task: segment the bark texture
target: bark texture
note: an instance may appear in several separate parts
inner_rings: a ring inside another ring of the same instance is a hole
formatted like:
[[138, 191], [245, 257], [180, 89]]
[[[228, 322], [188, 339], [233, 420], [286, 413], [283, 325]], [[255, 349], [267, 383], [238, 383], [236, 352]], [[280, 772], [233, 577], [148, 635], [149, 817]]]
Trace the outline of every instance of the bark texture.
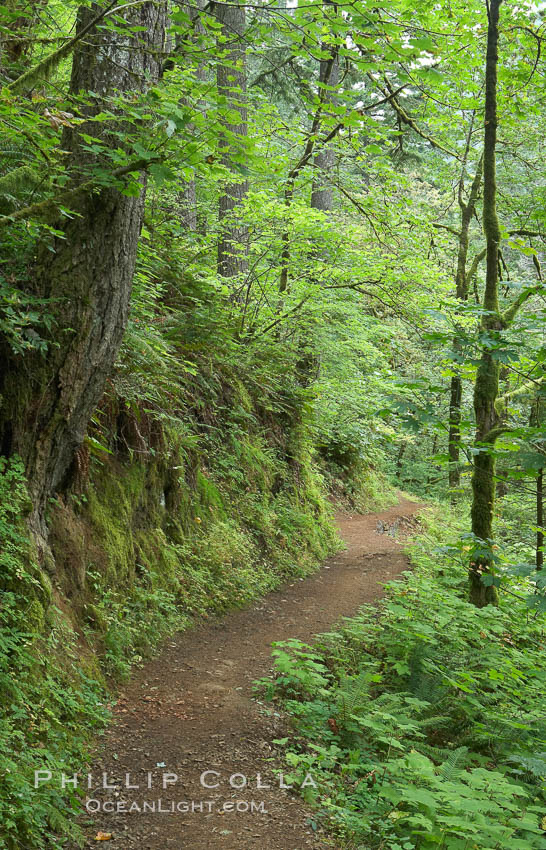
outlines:
[[[244, 142], [248, 134], [248, 121], [246, 101], [246, 57], [244, 39], [246, 19], [244, 6], [236, 4], [214, 3], [214, 13], [222, 25], [219, 46], [223, 52], [223, 60], [218, 64], [217, 83], [219, 93], [226, 97], [228, 110], [239, 114], [239, 120], [234, 122], [225, 121], [226, 132], [220, 140], [220, 155], [223, 164], [233, 172], [236, 159], [244, 149]], [[248, 180], [235, 178], [225, 186], [219, 202], [220, 237], [218, 247], [218, 273], [223, 277], [230, 278], [248, 272], [248, 228], [238, 223], [235, 213], [248, 192]]]
[[[472, 184], [467, 203], [463, 199], [463, 191], [464, 171], [461, 177], [461, 182], [459, 188], [459, 204], [461, 211], [461, 227], [458, 238], [458, 245], [457, 264], [455, 282], [457, 299], [462, 302], [467, 302], [471, 278], [475, 271], [474, 267], [480, 255], [476, 258], [469, 272], [467, 268], [470, 223], [474, 214], [482, 180], [482, 173], [483, 161], [480, 159]], [[462, 382], [460, 374], [456, 372], [451, 379], [449, 415], [449, 433], [448, 442], [449, 464], [449, 487], [453, 494], [460, 485], [460, 474], [459, 461], [460, 457]], [[461, 346], [459, 338], [456, 334], [453, 340], [454, 352], [461, 353]]]
[[[543, 494], [544, 478], [544, 469], [542, 466], [538, 471], [536, 485], [536, 570], [542, 570], [544, 566], [544, 498]], [[530, 423], [530, 427], [540, 428], [544, 420], [544, 399], [538, 395], [531, 407]], [[539, 451], [543, 452], [542, 445], [536, 447]]]
[[[472, 481], [472, 532], [482, 543], [479, 554], [475, 555], [469, 570], [471, 601], [479, 607], [497, 603], [498, 596], [495, 586], [483, 584], [482, 576], [490, 572], [491, 558], [488, 553], [492, 536], [495, 489], [495, 465], [494, 446], [497, 435], [498, 416], [495, 406], [499, 390], [499, 361], [494, 358], [488, 348], [483, 347], [474, 390], [474, 407], [476, 422], [476, 447], [478, 451], [474, 456], [474, 467]], [[500, 232], [496, 206], [497, 78], [500, 0], [491, 0], [488, 7], [488, 29], [486, 63], [485, 123], [483, 173], [484, 189], [483, 216], [486, 241], [486, 277], [483, 307], [482, 330], [495, 332], [502, 329], [498, 298], [498, 267]]]
[[[91, 416], [104, 391], [105, 382], [112, 369], [126, 327], [138, 239], [142, 222], [145, 178], [139, 197], [128, 197], [112, 186], [78, 196], [73, 218], [60, 217], [57, 226], [64, 234], [38, 249], [34, 277], [34, 292], [53, 301], [56, 322], [47, 356], [32, 363], [12, 361], [3, 377], [1, 391], [5, 400], [0, 426], [4, 453], [18, 453], [24, 461], [34, 508], [30, 523], [40, 542], [47, 539], [45, 513], [48, 499], [66, 482], [77, 448], [81, 445]], [[124, 11], [128, 24], [143, 27], [142, 32], [123, 34], [103, 29], [90, 33], [74, 52], [70, 92], [95, 92], [93, 105], [87, 108], [90, 114], [101, 109], [101, 98], [117, 91], [142, 91], [160, 75], [165, 26], [165, 3], [148, 2]], [[98, 165], [96, 158], [80, 148], [80, 132], [96, 135], [99, 125], [90, 122], [75, 130], [67, 129], [61, 144], [69, 153], [69, 166], [76, 182], [83, 179], [83, 171]], [[80, 8], [77, 25], [80, 30], [98, 12], [97, 4]]]
[[[331, 180], [335, 166], [335, 149], [331, 146], [327, 146], [317, 152], [314, 159], [315, 175], [313, 181], [311, 199], [311, 208], [329, 212], [333, 210], [334, 202], [333, 188]], [[328, 88], [324, 90], [323, 104], [326, 112], [328, 104], [335, 103], [335, 92], [328, 89], [338, 87], [340, 77], [339, 60], [336, 48], [329, 59], [321, 60], [319, 78], [320, 83]], [[323, 45], [323, 49], [327, 50], [329, 46]]]
[[[192, 62], [191, 54], [196, 48], [196, 37], [205, 32], [201, 17], [204, 4], [203, 0], [197, 0], [194, 5], [183, 5], [184, 10], [188, 15], [192, 26], [187, 36], [177, 38], [176, 52], [180, 55], [188, 54], [188, 62]], [[197, 196], [197, 190], [195, 178], [183, 183], [178, 196], [178, 201], [180, 208], [180, 219], [183, 227], [194, 232], [198, 230]], [[202, 61], [197, 67], [195, 73], [196, 79], [202, 81], [206, 79], [206, 66]], [[188, 103], [185, 99], [181, 97], [181, 103]]]

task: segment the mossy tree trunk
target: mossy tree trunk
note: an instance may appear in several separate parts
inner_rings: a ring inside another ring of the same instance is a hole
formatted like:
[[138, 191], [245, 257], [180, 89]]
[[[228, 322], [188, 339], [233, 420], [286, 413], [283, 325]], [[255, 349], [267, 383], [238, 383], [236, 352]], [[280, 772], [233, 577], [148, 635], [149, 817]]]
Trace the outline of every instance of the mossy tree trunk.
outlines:
[[[47, 550], [46, 508], [50, 497], [67, 482], [76, 452], [84, 438], [90, 418], [99, 401], [117, 355], [127, 321], [138, 240], [142, 223], [145, 183], [143, 176], [138, 196], [129, 197], [113, 186], [79, 195], [73, 203], [73, 215], [60, 217], [56, 225], [61, 233], [38, 247], [32, 285], [34, 293], [55, 305], [55, 320], [47, 356], [11, 361], [4, 372], [0, 388], [4, 401], [0, 426], [0, 438], [3, 454], [20, 454], [25, 465], [33, 507], [31, 525], [40, 546]], [[90, 118], [102, 109], [102, 99], [117, 92], [142, 91], [159, 77], [164, 46], [166, 3], [148, 2], [127, 7], [122, 13], [128, 25], [127, 31], [103, 28], [93, 30], [77, 45], [73, 58], [70, 93], [87, 92], [91, 105], [86, 107]], [[66, 128], [62, 141], [63, 150], [68, 151], [67, 165], [75, 183], [85, 181], [90, 169], [107, 168], [98, 156], [82, 150], [81, 134], [97, 135], [101, 125], [89, 120], [75, 129]], [[79, 9], [77, 27], [80, 31], [96, 16], [100, 6], [94, 3]], [[103, 132], [103, 141], [119, 146], [119, 138]]]
[[[467, 302], [470, 283], [472, 278], [483, 255], [479, 254], [474, 259], [469, 272], [467, 268], [470, 224], [474, 215], [481, 185], [482, 175], [483, 159], [480, 158], [471, 187], [468, 200], [465, 204], [463, 195], [464, 187], [464, 175], [466, 168], [466, 154], [459, 184], [458, 200], [461, 212], [461, 226], [458, 236], [458, 249], [455, 282], [457, 299], [462, 302]], [[458, 371], [451, 377], [449, 415], [449, 430], [448, 443], [449, 465], [449, 487], [454, 499], [456, 489], [460, 486], [460, 449], [461, 427], [462, 383], [460, 372]], [[456, 353], [461, 353], [462, 349], [459, 337], [456, 333], [453, 340], [453, 348]], [[471, 124], [467, 141], [467, 152], [469, 147], [473, 128]]]
[[536, 489], [536, 522], [537, 526], [536, 549], [536, 570], [542, 570], [544, 565], [544, 522], [543, 499], [543, 467], [538, 470]]
[[[495, 487], [495, 459], [494, 450], [499, 420], [495, 405], [499, 389], [499, 362], [484, 345], [478, 368], [474, 391], [474, 408], [476, 420], [476, 439], [472, 485], [472, 532], [480, 543], [469, 568], [470, 600], [479, 607], [498, 602], [497, 589], [492, 585], [485, 585], [481, 578], [491, 571], [490, 545], [492, 540]], [[483, 301], [482, 332], [495, 334], [504, 326], [499, 312], [498, 291], [498, 268], [500, 231], [496, 207], [497, 74], [499, 29], [499, 11], [502, 0], [490, 0], [488, 7], [488, 27], [485, 81], [485, 123], [483, 169], [484, 194], [483, 203], [483, 219], [486, 242], [486, 279]]]
[[[543, 495], [544, 477], [544, 470], [542, 466], [538, 471], [536, 485], [536, 570], [542, 570], [544, 565], [544, 499]], [[542, 396], [538, 395], [531, 406], [530, 427], [540, 428], [544, 420], [544, 407], [545, 403]], [[544, 452], [543, 444], [541, 443], [536, 447], [539, 451]]]

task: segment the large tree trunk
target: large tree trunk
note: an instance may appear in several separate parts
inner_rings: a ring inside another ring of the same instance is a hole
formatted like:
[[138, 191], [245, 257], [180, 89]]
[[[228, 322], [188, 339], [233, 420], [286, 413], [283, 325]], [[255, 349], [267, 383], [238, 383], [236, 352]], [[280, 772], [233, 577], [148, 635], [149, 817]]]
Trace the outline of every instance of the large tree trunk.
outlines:
[[[4, 453], [18, 453], [24, 460], [33, 507], [31, 526], [45, 547], [47, 535], [45, 513], [49, 497], [65, 484], [77, 449], [84, 439], [89, 420], [100, 399], [120, 345], [127, 320], [137, 246], [142, 221], [145, 179], [141, 178], [142, 190], [137, 197], [129, 197], [112, 187], [79, 196], [74, 203], [74, 216], [60, 217], [57, 226], [64, 233], [39, 247], [34, 273], [35, 293], [49, 300], [56, 320], [46, 358], [12, 362], [2, 382], [1, 392], [5, 399], [0, 426]], [[165, 26], [165, 3], [147, 2], [124, 11], [128, 26], [143, 27], [134, 34], [101, 29], [90, 33], [74, 52], [70, 91], [94, 93], [90, 114], [101, 110], [101, 98], [116, 91], [142, 91], [160, 75]], [[74, 130], [66, 129], [61, 147], [70, 152], [68, 164], [76, 182], [84, 178], [78, 172], [98, 165], [95, 156], [81, 150], [81, 132], [96, 135], [100, 125], [90, 122]], [[97, 14], [98, 4], [80, 8], [77, 25], [80, 30]], [[112, 144], [119, 145], [119, 139], [112, 139]]]
[[[226, 96], [228, 109], [239, 114], [239, 120], [234, 123], [225, 121], [226, 134], [220, 139], [220, 153], [223, 164], [232, 171], [237, 169], [237, 155], [240, 163], [241, 155], [248, 132], [248, 120], [246, 102], [246, 56], [244, 40], [246, 18], [244, 5], [215, 2], [214, 7], [215, 15], [222, 24], [219, 46], [224, 55], [217, 68], [217, 83], [219, 94]], [[219, 200], [219, 210], [220, 234], [218, 248], [218, 272], [222, 277], [229, 278], [248, 273], [248, 228], [238, 222], [236, 212], [248, 192], [248, 181], [244, 179], [234, 179], [225, 186]]]
[[[476, 447], [478, 451], [474, 456], [474, 468], [472, 482], [472, 532], [480, 542], [480, 546], [471, 563], [469, 572], [471, 601], [481, 607], [498, 601], [497, 589], [492, 585], [486, 586], [481, 577], [490, 572], [491, 558], [489, 554], [492, 535], [495, 488], [495, 464], [494, 447], [497, 434], [498, 416], [495, 407], [499, 389], [499, 361], [494, 358], [488, 348], [483, 348], [474, 390], [474, 406], [476, 421]], [[498, 255], [500, 231], [496, 208], [496, 149], [497, 127], [497, 97], [498, 31], [499, 11], [502, 0], [490, 0], [488, 11], [488, 35], [487, 39], [484, 152], [484, 192], [483, 209], [484, 231], [486, 239], [486, 279], [483, 303], [484, 315], [482, 319], [483, 331], [498, 331], [503, 326], [499, 314], [498, 291]]]

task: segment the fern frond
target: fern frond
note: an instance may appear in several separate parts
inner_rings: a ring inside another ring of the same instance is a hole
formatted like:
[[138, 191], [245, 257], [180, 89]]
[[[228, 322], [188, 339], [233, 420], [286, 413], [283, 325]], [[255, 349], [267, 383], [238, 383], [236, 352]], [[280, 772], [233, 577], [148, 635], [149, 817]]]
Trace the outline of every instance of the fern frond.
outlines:
[[408, 660], [410, 671], [408, 686], [409, 691], [416, 697], [432, 704], [439, 702], [448, 692], [448, 688], [443, 684], [439, 675], [435, 675], [427, 668], [426, 663], [428, 659], [428, 648], [422, 645], [418, 645], [411, 654]]
[[337, 695], [337, 702], [338, 708], [341, 718], [345, 721], [353, 714], [357, 714], [369, 701], [369, 672], [363, 671], [355, 677], [349, 676], [342, 677]]
[[25, 165], [10, 171], [2, 177], [0, 177], [0, 212], [5, 215], [16, 209], [21, 198], [21, 196], [37, 188], [44, 180], [32, 167]]
[[449, 758], [453, 751], [445, 747], [434, 746], [420, 740], [416, 746], [419, 752], [426, 756], [437, 764], [440, 764], [444, 762]]
[[37, 187], [41, 181], [41, 177], [32, 167], [25, 165], [10, 171], [0, 178], [0, 194], [5, 195], [5, 194], [14, 195], [19, 192], [29, 190]]
[[446, 715], [438, 715], [422, 719], [414, 720], [416, 726], [422, 731], [426, 731], [430, 729], [436, 729], [445, 727], [453, 724], [453, 718]]
[[16, 160], [20, 161], [31, 157], [27, 146], [19, 146], [13, 143], [13, 140], [2, 140], [0, 143], [0, 162], [3, 160], [11, 161]]
[[464, 768], [465, 758], [468, 752], [468, 748], [466, 746], [462, 746], [451, 752], [448, 758], [440, 766], [438, 771], [441, 778], [447, 781], [453, 781], [458, 777]]
[[510, 756], [507, 760], [510, 763], [518, 765], [523, 771], [536, 779], [543, 780], [546, 776], [546, 752], [539, 752], [541, 753], [536, 753], [531, 756], [515, 755]]

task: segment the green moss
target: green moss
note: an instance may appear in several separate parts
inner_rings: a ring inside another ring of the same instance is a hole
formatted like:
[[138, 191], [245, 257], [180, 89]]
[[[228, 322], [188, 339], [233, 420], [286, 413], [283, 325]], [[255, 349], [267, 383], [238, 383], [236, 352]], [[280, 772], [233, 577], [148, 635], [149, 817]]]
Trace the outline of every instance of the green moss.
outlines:
[[[85, 492], [59, 497], [51, 509], [50, 542], [54, 558], [54, 588], [44, 570], [33, 564], [22, 520], [25, 495], [24, 483], [0, 478], [0, 492], [14, 490], [16, 496], [11, 514], [7, 498], [0, 512], [0, 536], [4, 518], [12, 532], [12, 547], [4, 547], [4, 575], [17, 576], [24, 552], [26, 593], [20, 612], [37, 636], [34, 644], [26, 648], [21, 635], [14, 658], [27, 673], [19, 683], [12, 677], [9, 701], [43, 708], [52, 725], [42, 739], [64, 749], [67, 773], [82, 756], [86, 738], [100, 721], [99, 705], [106, 681], [127, 679], [134, 663], [151, 654], [163, 636], [190, 625], [194, 617], [245, 605], [292, 578], [309, 574], [323, 558], [339, 548], [324, 480], [316, 469], [307, 426], [302, 421], [299, 395], [287, 400], [272, 427], [270, 408], [265, 414], [241, 381], [223, 388], [223, 397], [230, 400], [213, 427], [189, 434], [186, 422], [177, 429], [172, 415], [157, 441], [163, 449], [135, 455], [93, 456]], [[23, 813], [17, 824], [29, 847], [41, 847], [39, 839], [29, 833]], [[109, 435], [101, 435], [101, 445], [109, 444]], [[71, 828], [59, 820], [61, 833]], [[20, 782], [27, 788], [30, 773]], [[17, 654], [27, 652], [24, 663]], [[68, 708], [60, 694], [68, 695]], [[269, 417], [265, 426], [259, 415]]]
[[98, 545], [104, 552], [103, 568], [105, 584], [127, 583], [134, 573], [134, 556], [132, 516], [133, 510], [131, 498], [133, 492], [125, 486], [132, 476], [124, 476], [121, 480], [102, 478], [100, 489], [96, 486], [90, 487], [88, 492], [89, 520]]
[[0, 609], [0, 702], [3, 708], [0, 726], [0, 773], [3, 777], [0, 792], [1, 847], [11, 850], [24, 846], [40, 848], [55, 845], [58, 832], [77, 838], [71, 801], [63, 798], [50, 786], [34, 789], [34, 771], [46, 766], [53, 772], [74, 772], [86, 761], [86, 745], [94, 728], [105, 723], [104, 698], [99, 671], [88, 674], [89, 666], [78, 645], [75, 632], [59, 608], [49, 604], [53, 598], [51, 583], [33, 557], [34, 552], [24, 524], [26, 494], [21, 463], [0, 461], [0, 557], [3, 593]]
[[218, 514], [225, 515], [225, 509], [222, 496], [217, 486], [199, 469], [196, 475], [196, 497], [194, 501], [203, 507], [215, 510]]
[[45, 611], [44, 607], [37, 598], [31, 598], [25, 608], [24, 615], [26, 626], [29, 632], [34, 632], [41, 633], [45, 624]]

